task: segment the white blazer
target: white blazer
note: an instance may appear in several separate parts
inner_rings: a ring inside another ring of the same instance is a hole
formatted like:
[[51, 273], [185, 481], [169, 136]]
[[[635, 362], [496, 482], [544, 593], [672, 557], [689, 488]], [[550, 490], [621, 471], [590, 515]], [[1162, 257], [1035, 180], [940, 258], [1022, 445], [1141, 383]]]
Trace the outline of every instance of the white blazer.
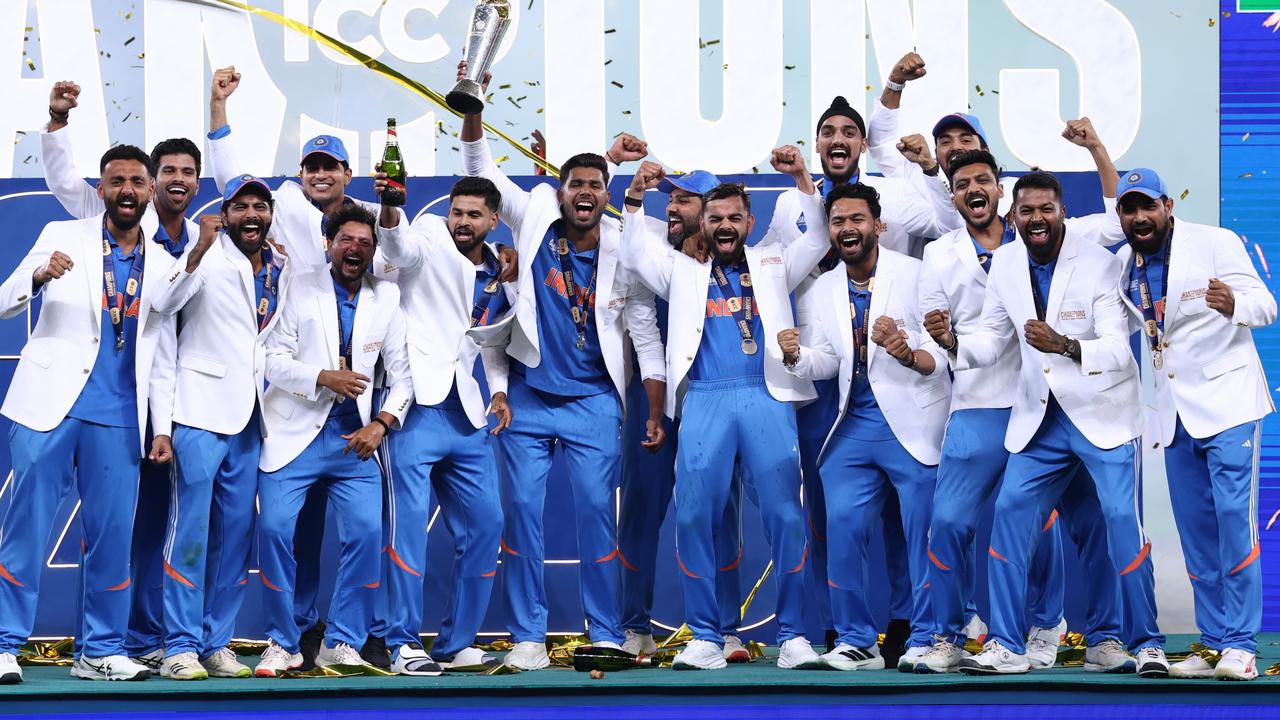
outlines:
[[1091, 443], [1103, 449], [1111, 449], [1140, 436], [1142, 428], [1139, 378], [1128, 340], [1127, 320], [1116, 282], [1120, 262], [1109, 251], [1074, 232], [1069, 222], [1057, 260], [1046, 308], [1046, 321], [1056, 331], [1079, 341], [1082, 361], [1078, 364], [1066, 356], [1042, 353], [1025, 342], [1024, 323], [1037, 317], [1031, 286], [1028, 253], [1021, 239], [1003, 246], [994, 254], [981, 318], [975, 331], [958, 336], [958, 347], [952, 358], [956, 370], [995, 367], [1005, 344], [1016, 338], [1021, 355], [1021, 368], [1005, 444], [1009, 452], [1020, 452], [1041, 426], [1051, 391], [1072, 422]]
[[[320, 370], [338, 370], [340, 331], [333, 280], [328, 269], [298, 274], [291, 280], [290, 291], [277, 312], [278, 318], [266, 339], [266, 379], [271, 384], [266, 392], [263, 415], [267, 431], [261, 451], [260, 470], [274, 472], [295, 459], [315, 438], [326, 421], [337, 395], [316, 383]], [[373, 379], [378, 358], [382, 357], [389, 391], [380, 409], [393, 415], [400, 424], [412, 401], [412, 385], [405, 348], [405, 319], [400, 307], [400, 291], [395, 284], [365, 276], [356, 310], [352, 335], [352, 370]], [[356, 400], [362, 422], [367, 425], [373, 416], [371, 384]]]
[[[1175, 219], [1169, 268], [1167, 272], [1162, 367], [1154, 372], [1158, 415], [1158, 437], [1149, 440], [1166, 446], [1172, 441], [1178, 417], [1192, 438], [1206, 438], [1232, 427], [1264, 417], [1275, 409], [1251, 331], [1276, 321], [1277, 303], [1258, 275], [1238, 235], [1228, 230]], [[1142, 331], [1142, 314], [1127, 294], [1134, 252], [1128, 243], [1118, 250], [1120, 291], [1141, 344], [1150, 342]], [[1231, 319], [1208, 307], [1205, 298], [1210, 278], [1217, 278], [1231, 287], [1236, 304]]]
[[[866, 369], [873, 394], [895, 436], [914, 458], [925, 465], [938, 465], [952, 384], [945, 369], [945, 355], [924, 330], [916, 289], [920, 261], [880, 247], [869, 313], [868, 330], [880, 316], [889, 316], [907, 333], [909, 346], [934, 356], [935, 370], [927, 376], [905, 367], [879, 346], [870, 343]], [[801, 333], [809, 341], [801, 347], [797, 363], [789, 370], [794, 375], [812, 380], [839, 377], [840, 410], [824, 441], [823, 452], [848, 409], [854, 366], [853, 323], [846, 267], [842, 264], [819, 277], [810, 291], [814, 309]]]
[[[159, 354], [157, 364], [167, 364], [175, 385], [153, 398], [153, 428], [156, 435], [170, 435], [173, 422], [221, 434], [235, 434], [243, 430], [251, 418], [256, 405], [263, 405], [266, 362], [262, 340], [277, 320], [293, 273], [278, 266], [274, 271], [277, 295], [276, 311], [265, 330], [259, 332], [256, 289], [251, 263], [224, 232], [213, 244], [194, 273], [186, 273], [184, 262], [175, 263], [154, 303], [155, 312], [180, 317], [175, 353]], [[266, 432], [265, 423], [260, 423], [261, 432]]]
[[[624, 261], [646, 285], [669, 302], [667, 349], [667, 415], [674, 418], [679, 416], [680, 404], [688, 385], [687, 376], [701, 343], [711, 279], [712, 261], [699, 262], [670, 246], [666, 239], [666, 225], [637, 213], [627, 213], [623, 234]], [[802, 211], [813, 220], [800, 240], [783, 247], [778, 245], [746, 247], [745, 253], [764, 336], [756, 340], [765, 353], [764, 368], [766, 385], [774, 399], [784, 402], [813, 400], [816, 396], [811, 382], [788, 374], [782, 364], [782, 356], [775, 339], [780, 331], [793, 326], [793, 312], [790, 295], [822, 258], [830, 247], [822, 201], [818, 194], [807, 195], [799, 194]]]
[[[959, 336], [975, 332], [979, 328], [983, 305], [987, 293], [988, 275], [979, 264], [971, 237], [964, 227], [926, 245], [919, 273], [919, 308], [922, 316], [934, 310], [948, 310], [955, 334]], [[1009, 335], [998, 348], [995, 362], [988, 368], [953, 369], [954, 373], [950, 411], [978, 408], [1009, 408], [1014, 404], [1020, 371], [1021, 357], [1017, 338]]]
[[[299, 182], [287, 180], [272, 192], [274, 202], [271, 235], [287, 254], [292, 268], [299, 273], [329, 266], [325, 236], [322, 227], [324, 213], [306, 197]], [[209, 167], [219, 192], [223, 192], [228, 181], [241, 175], [243, 166], [237, 158], [231, 133], [209, 141]], [[380, 210], [380, 204], [351, 198], [353, 202], [373, 212], [376, 218]], [[373, 266], [375, 273], [382, 275], [386, 263], [381, 258], [380, 253], [376, 253]], [[408, 220], [401, 211], [401, 222]]]
[[[457, 250], [443, 218], [425, 213], [408, 228], [402, 223], [393, 228], [378, 227], [379, 241], [385, 259], [398, 268], [397, 282], [401, 292], [401, 305], [407, 320], [407, 352], [416, 402], [423, 405], [435, 405], [445, 400], [455, 383], [465, 412], [475, 428], [486, 427], [484, 400], [473, 373], [477, 356], [482, 355], [489, 392], [506, 392], [507, 368], [502, 330], [509, 332], [513, 314], [509, 312], [492, 324], [481, 328], [470, 328], [474, 301], [475, 265]], [[515, 289], [508, 283], [502, 288], [514, 307]], [[489, 335], [498, 336], [499, 342], [492, 344], [484, 339]]]
[[[621, 403], [625, 408], [627, 383], [631, 372], [628, 338], [634, 345], [643, 379], [665, 379], [663, 348], [657, 325], [652, 293], [635, 281], [619, 261], [621, 228], [618, 220], [607, 216], [602, 219], [599, 244], [597, 289], [594, 318], [605, 364]], [[548, 228], [561, 217], [558, 191], [552, 184], [540, 183], [529, 192], [516, 185], [496, 166], [486, 140], [462, 143], [463, 162], [467, 175], [484, 177], [495, 183], [502, 196], [500, 215], [511, 229], [519, 259], [518, 290], [507, 353], [529, 367], [537, 367], [541, 360], [537, 320], [537, 299], [532, 264]]]
[[[912, 237], [934, 238], [947, 231], [937, 224], [933, 208], [916, 190], [903, 180], [869, 175], [863, 171], [859, 181], [876, 189], [880, 193], [881, 217], [887, 229], [879, 237], [880, 246], [905, 254], [909, 251]], [[806, 228], [810, 223], [808, 214], [803, 211], [800, 190], [793, 188], [785, 191], [778, 197], [768, 230], [758, 245], [763, 247], [776, 243], [787, 245], [802, 234], [796, 222], [804, 215]], [[828, 179], [820, 178], [816, 181], [820, 189]], [[825, 221], [825, 214], [817, 216], [821, 226]]]
[[[105, 204], [97, 194], [96, 188], [76, 173], [69, 133], [64, 130], [41, 133], [42, 159], [47, 187], [72, 218], [81, 219], [98, 216], [105, 212]], [[140, 218], [140, 226], [148, 239], [153, 239], [159, 227], [159, 217], [154, 211], [154, 197]], [[189, 219], [185, 219], [189, 248], [199, 236], [199, 225]]]
[[[0, 318], [13, 318], [27, 309], [35, 294], [43, 298], [39, 318], [23, 348], [0, 414], [39, 432], [50, 431], [64, 420], [85, 386], [96, 361], [100, 342], [114, 342], [114, 338], [101, 338], [103, 285], [102, 262], [102, 214], [91, 218], [48, 223], [31, 250], [0, 288]], [[172, 319], [152, 312], [152, 298], [156, 297], [174, 260], [161, 246], [148, 238], [141, 249], [147, 254], [137, 324], [135, 374], [137, 397], [139, 457], [144, 455], [153, 362], [158, 346], [175, 332]], [[36, 293], [32, 293], [32, 275], [58, 250], [69, 256], [74, 266], [62, 277], [45, 283]]]

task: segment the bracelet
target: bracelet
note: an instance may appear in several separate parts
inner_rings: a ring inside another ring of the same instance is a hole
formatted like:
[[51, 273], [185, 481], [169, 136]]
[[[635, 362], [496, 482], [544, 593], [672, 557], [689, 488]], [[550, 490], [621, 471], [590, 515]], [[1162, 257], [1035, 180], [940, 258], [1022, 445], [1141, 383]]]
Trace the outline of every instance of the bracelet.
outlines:
[[915, 350], [912, 350], [910, 354], [910, 362], [908, 363], [900, 361], [899, 360], [900, 364], [908, 369], [914, 369], [917, 367], [918, 363], [917, 355]]
[[885, 89], [895, 92], [901, 93], [905, 88], [905, 83], [901, 83], [895, 82], [890, 79], [886, 78], [884, 85]]
[[642, 199], [637, 199], [627, 195], [624, 199], [624, 205], [628, 207], [642, 208], [644, 204]]
[[55, 111], [50, 106], [49, 111], [50, 117], [54, 122], [65, 123], [69, 120], [69, 111], [66, 111], [59, 113]]
[[953, 344], [949, 347], [943, 346], [942, 349], [949, 353], [955, 351], [958, 346], [958, 336], [953, 333]]
[[375, 416], [371, 419], [384, 427], [385, 434], [389, 434], [391, 431], [390, 425], [379, 417]]
[[617, 161], [613, 159], [611, 155], [611, 151], [607, 151], [604, 155], [604, 157], [608, 163], [615, 165], [621, 165]]

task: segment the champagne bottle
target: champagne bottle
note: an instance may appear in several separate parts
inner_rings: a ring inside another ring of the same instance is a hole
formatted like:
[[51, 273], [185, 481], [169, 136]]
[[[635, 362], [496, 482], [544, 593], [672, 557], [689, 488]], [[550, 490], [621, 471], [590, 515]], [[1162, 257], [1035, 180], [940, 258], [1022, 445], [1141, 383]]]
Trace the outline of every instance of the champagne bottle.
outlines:
[[395, 118], [387, 118], [386, 145], [381, 162], [381, 170], [388, 175], [388, 184], [382, 194], [381, 200], [384, 205], [396, 207], [404, 205], [406, 200], [405, 186], [407, 175], [398, 143]]
[[622, 650], [585, 645], [575, 648], [573, 662], [575, 670], [584, 672], [594, 670], [607, 671], [618, 671], [643, 667], [651, 667], [652, 663], [649, 657], [637, 656]]

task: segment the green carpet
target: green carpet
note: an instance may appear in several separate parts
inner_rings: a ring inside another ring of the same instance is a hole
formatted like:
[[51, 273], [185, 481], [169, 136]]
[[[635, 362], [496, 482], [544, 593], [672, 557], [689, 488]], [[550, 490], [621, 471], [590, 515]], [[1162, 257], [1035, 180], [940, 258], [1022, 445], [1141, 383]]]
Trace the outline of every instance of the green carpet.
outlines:
[[[1227, 683], [1210, 680], [1145, 680], [1132, 675], [1110, 675], [1086, 672], [1078, 668], [1037, 671], [1026, 675], [975, 678], [961, 675], [913, 675], [890, 670], [847, 673], [827, 671], [782, 671], [775, 664], [772, 649], [768, 659], [713, 672], [676, 672], [666, 669], [641, 669], [609, 673], [601, 680], [591, 680], [587, 674], [561, 668], [499, 676], [448, 674], [438, 678], [374, 677], [273, 679], [212, 679], [195, 683], [154, 678], [145, 682], [91, 682], [71, 678], [66, 667], [24, 667], [26, 681], [21, 685], [0, 687], [0, 699], [69, 700], [84, 698], [162, 696], [169, 700], [236, 696], [285, 696], [409, 694], [465, 696], [557, 694], [581, 697], [597, 694], [687, 694], [834, 693], [865, 692], [879, 694], [968, 690], [977, 691], [998, 687], [1007, 690], [1049, 689], [1082, 692], [1177, 692], [1192, 689], [1198, 693], [1280, 692], [1280, 677], [1263, 677], [1250, 683]], [[1270, 632], [1261, 638], [1259, 657], [1260, 670], [1280, 660], [1280, 634]], [[1184, 651], [1195, 638], [1184, 634], [1169, 638], [1168, 651]]]

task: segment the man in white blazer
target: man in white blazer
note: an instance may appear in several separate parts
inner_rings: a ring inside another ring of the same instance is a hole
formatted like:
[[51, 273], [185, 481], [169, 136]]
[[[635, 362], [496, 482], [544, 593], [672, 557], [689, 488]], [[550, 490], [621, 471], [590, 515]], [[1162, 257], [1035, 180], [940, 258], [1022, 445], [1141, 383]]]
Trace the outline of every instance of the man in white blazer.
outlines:
[[[151, 303], [173, 261], [161, 246], [146, 237], [139, 225], [154, 189], [150, 157], [134, 146], [118, 145], [102, 155], [98, 192], [106, 212], [96, 217], [50, 224], [0, 289], [0, 317], [10, 318], [25, 312], [36, 295], [43, 299], [39, 318], [22, 353], [0, 412], [14, 422], [10, 440], [13, 474], [9, 506], [0, 522], [0, 683], [20, 682], [23, 676], [14, 656], [30, 634], [36, 613], [44, 548], [58, 504], [74, 486], [79, 492], [85, 543], [83, 558], [83, 638], [71, 675], [87, 679], [143, 680], [151, 671], [124, 655], [124, 638], [129, 620], [131, 579], [129, 553], [141, 458], [146, 454], [146, 432], [153, 378], [152, 367], [158, 346], [173, 342], [173, 320], [151, 313]], [[152, 452], [153, 459], [168, 462], [171, 455]]]
[[878, 192], [869, 186], [856, 183], [834, 189], [827, 197], [828, 236], [842, 264], [822, 275], [810, 291], [815, 301], [805, 332], [809, 345], [800, 345], [801, 329], [788, 328], [776, 335], [784, 363], [793, 375], [810, 380], [838, 377], [839, 411], [821, 451], [820, 470], [826, 504], [828, 549], [827, 577], [838, 644], [821, 658], [830, 667], [840, 670], [879, 669], [885, 666], [876, 643], [877, 628], [868, 601], [867, 551], [888, 493], [897, 494], [907, 546], [913, 592], [912, 631], [903, 659], [913, 658], [929, 646], [933, 627], [927, 592], [927, 537], [934, 484], [950, 390], [943, 354], [923, 331], [916, 290], [919, 261], [877, 245], [882, 226]]
[[[980, 515], [994, 496], [1010, 455], [1001, 440], [1007, 430], [1021, 363], [1018, 345], [1012, 338], [1001, 347], [994, 367], [955, 370], [950, 412], [940, 460], [929, 538], [931, 598], [939, 635], [931, 650], [916, 661], [914, 670], [926, 673], [955, 671], [963, 654], [966, 616], [973, 601], [977, 571], [974, 540]], [[1003, 196], [998, 164], [987, 150], [968, 150], [952, 155], [948, 164], [956, 211], [965, 219], [965, 226], [926, 246], [920, 274], [919, 292], [926, 328], [950, 329], [961, 336], [978, 330], [994, 252], [1017, 239], [1016, 227], [1000, 218], [997, 209]], [[1101, 514], [1090, 510], [1067, 518], [1085, 561], [1091, 607], [1085, 632], [1088, 643], [1086, 668], [1109, 671], [1134, 661], [1106, 639], [1117, 636], [1119, 619], [1118, 579], [1112, 571]], [[1046, 512], [1028, 577], [1029, 620], [1026, 653], [1033, 668], [1052, 667], [1066, 626], [1063, 616], [1064, 586], [1061, 527], [1056, 509]], [[1069, 219], [1067, 232], [1089, 231], [1097, 222]]]
[[[543, 183], [526, 192], [499, 170], [485, 142], [480, 114], [465, 116], [461, 136], [465, 173], [490, 179], [501, 192], [500, 215], [511, 228], [519, 258], [518, 289], [507, 352], [513, 360], [508, 385], [490, 387], [491, 392], [507, 391], [513, 419], [510, 427], [499, 436], [505, 526], [502, 538], [504, 585], [509, 627], [516, 645], [504, 662], [519, 669], [536, 670], [549, 666], [545, 645], [547, 608], [543, 577], [544, 540], [543, 517], [547, 481], [554, 445], [563, 447], [574, 498], [579, 557], [580, 587], [588, 634], [595, 645], [619, 649], [624, 640], [620, 620], [620, 566], [614, 505], [625, 389], [631, 371], [627, 337], [635, 347], [650, 404], [660, 405], [665, 377], [652, 294], [635, 282], [619, 259], [620, 227], [615, 219], [602, 217], [609, 200], [606, 159], [590, 152], [573, 156], [561, 166], [559, 188]], [[663, 430], [654, 424], [654, 440]]]
[[[666, 404], [672, 417], [681, 417], [676, 463], [677, 561], [683, 575], [685, 618], [694, 638], [674, 660], [675, 669], [718, 669], [726, 667], [715, 580], [718, 568], [714, 540], [733, 481], [735, 458], [741, 463], [743, 481], [753, 484], [778, 574], [779, 668], [796, 668], [816, 665], [818, 658], [803, 635], [804, 572], [808, 555], [803, 514], [799, 500], [800, 478], [795, 415], [791, 402], [813, 398], [812, 384], [787, 374], [775, 347], [764, 339], [791, 325], [790, 294], [828, 250], [820, 224], [815, 223], [802, 239], [787, 246], [748, 247], [744, 244], [754, 222], [745, 188], [726, 182], [705, 193], [700, 221], [703, 241], [710, 255], [705, 261], [671, 251], [664, 232], [644, 222], [640, 210], [644, 190], [656, 187], [666, 175], [662, 166], [648, 161], [641, 166], [627, 192], [623, 247], [626, 264], [669, 305]], [[795, 178], [808, 218], [824, 217], [820, 199], [799, 150], [788, 145], [772, 152], [773, 167]]]
[[[486, 420], [486, 405], [474, 375], [481, 356], [489, 387], [504, 385], [507, 369], [504, 350], [489, 337], [508, 332], [514, 288], [499, 282], [500, 264], [486, 237], [497, 225], [500, 193], [487, 178], [461, 178], [452, 188], [446, 217], [426, 213], [408, 227], [394, 208], [382, 206], [378, 235], [383, 257], [397, 267], [402, 308], [407, 320], [407, 351], [416, 399], [401, 428], [387, 442], [387, 542], [384, 554], [384, 589], [372, 635], [382, 638], [391, 652], [391, 670], [404, 675], [439, 675], [443, 667], [473, 667], [495, 662], [474, 643], [489, 604], [497, 563], [502, 521], [497, 468]], [[455, 559], [444, 622], [430, 656], [420, 644], [430, 502], [433, 491], [453, 539]], [[510, 423], [511, 413], [504, 391], [491, 393], [496, 435]], [[385, 180], [380, 173], [376, 190], [381, 194]]]
[[264, 388], [265, 354], [258, 337], [269, 331], [289, 276], [274, 264], [274, 254], [263, 248], [271, 223], [271, 192], [263, 180], [245, 175], [228, 184], [219, 216], [203, 216], [198, 239], [156, 299], [154, 311], [179, 317], [176, 351], [156, 359], [171, 368], [163, 374], [175, 383], [153, 400], [156, 443], [171, 443], [175, 453], [171, 506], [163, 545], [165, 616], [164, 659], [160, 676], [184, 681], [216, 677], [248, 677], [251, 672], [228, 647], [247, 584], [262, 433], [261, 408]]
[[1216, 677], [1233, 681], [1257, 678], [1256, 637], [1261, 628], [1262, 585], [1257, 502], [1261, 423], [1275, 409], [1251, 331], [1276, 321], [1277, 302], [1260, 279], [1240, 238], [1230, 231], [1174, 218], [1174, 203], [1157, 172], [1142, 167], [1125, 173], [1120, 182], [1118, 213], [1128, 243], [1119, 250], [1121, 288], [1133, 327], [1139, 328], [1145, 348], [1141, 367], [1155, 376], [1157, 416], [1148, 426], [1147, 443], [1163, 447], [1171, 500], [1193, 591], [1202, 644], [1222, 654], [1215, 668], [1197, 654], [1171, 666], [1174, 677]]
[[[171, 466], [162, 466], [143, 460], [137, 506], [132, 547], [132, 608], [124, 650], [137, 661], [157, 673], [164, 655], [163, 550], [166, 522], [169, 512]], [[184, 216], [199, 190], [202, 154], [196, 144], [185, 138], [170, 138], [157, 143], [150, 153], [157, 189], [139, 223], [145, 235], [161, 245], [174, 259], [181, 257], [198, 233], [197, 225]], [[105, 209], [95, 187], [80, 176], [73, 160], [73, 149], [67, 128], [72, 110], [77, 107], [81, 89], [74, 81], [57, 81], [50, 90], [48, 130], [40, 134], [44, 175], [49, 189], [71, 216], [80, 219], [99, 216]]]
[[[996, 367], [1005, 344], [1018, 341], [1022, 362], [1004, 444], [1011, 454], [997, 499], [989, 555], [990, 636], [981, 654], [960, 660], [960, 671], [972, 674], [1003, 674], [1028, 672], [1023, 631], [1028, 559], [1044, 513], [1056, 503], [1068, 516], [1091, 511], [1096, 500], [1106, 521], [1109, 550], [1124, 598], [1124, 631], [1139, 674], [1150, 678], [1168, 675], [1162, 636], [1157, 625], [1150, 546], [1140, 521], [1137, 501], [1140, 478], [1136, 444], [1142, 428], [1138, 376], [1129, 346], [1126, 318], [1117, 286], [1118, 260], [1099, 245], [1067, 230], [1060, 183], [1050, 174], [1037, 171], [1021, 177], [1014, 189], [1014, 217], [1021, 239], [996, 250], [988, 280], [981, 321], [974, 331], [959, 336], [945, 328], [936, 333], [955, 370]], [[1090, 479], [1075, 472], [1083, 464]]]
[[[272, 677], [301, 665], [300, 632], [294, 616], [294, 535], [299, 513], [311, 487], [322, 484], [338, 517], [340, 556], [327, 629], [315, 662], [319, 665], [366, 664], [358, 650], [368, 638], [380, 576], [382, 479], [374, 456], [385, 435], [403, 421], [414, 394], [405, 349], [405, 322], [396, 285], [367, 275], [376, 245], [376, 216], [359, 206], [348, 206], [330, 216], [328, 254], [335, 259], [328, 270], [295, 274], [276, 323], [266, 340], [266, 390], [263, 414], [266, 430], [260, 457], [258, 542], [260, 575], [264, 586], [263, 605], [269, 644], [254, 672], [258, 677]], [[368, 385], [380, 358], [387, 376], [388, 394], [375, 415]]]

